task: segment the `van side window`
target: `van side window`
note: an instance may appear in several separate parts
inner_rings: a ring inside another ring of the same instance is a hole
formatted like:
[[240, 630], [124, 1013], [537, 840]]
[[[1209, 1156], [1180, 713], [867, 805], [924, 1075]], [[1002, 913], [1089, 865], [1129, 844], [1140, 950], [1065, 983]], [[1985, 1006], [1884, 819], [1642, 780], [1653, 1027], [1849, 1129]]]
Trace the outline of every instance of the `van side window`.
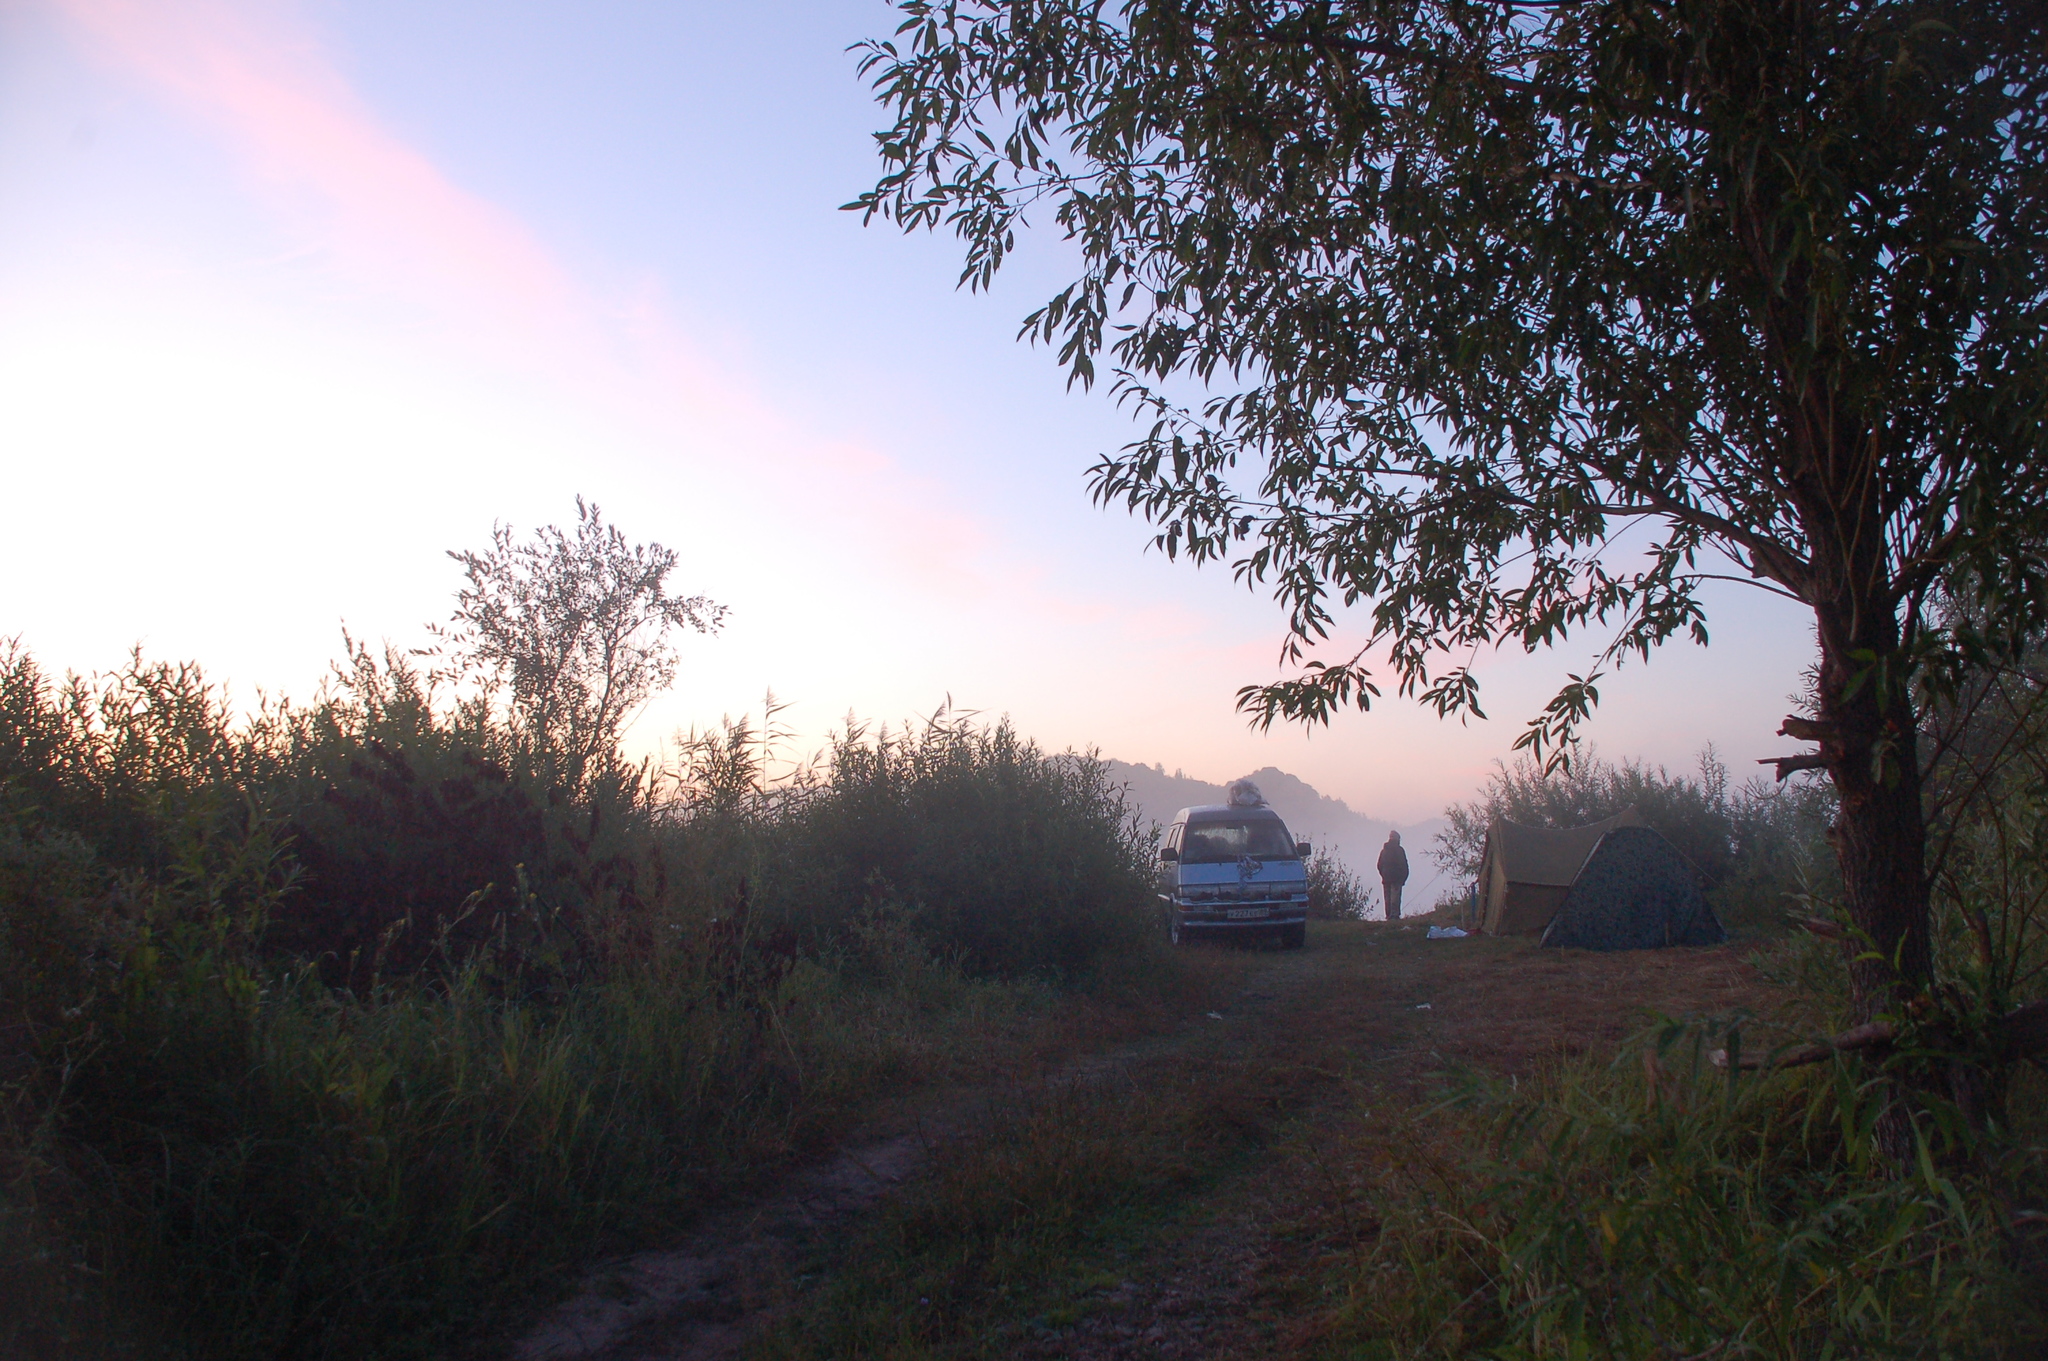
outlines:
[[1168, 830], [1161, 846], [1173, 848], [1177, 853], [1180, 848], [1184, 824], [1175, 822]]

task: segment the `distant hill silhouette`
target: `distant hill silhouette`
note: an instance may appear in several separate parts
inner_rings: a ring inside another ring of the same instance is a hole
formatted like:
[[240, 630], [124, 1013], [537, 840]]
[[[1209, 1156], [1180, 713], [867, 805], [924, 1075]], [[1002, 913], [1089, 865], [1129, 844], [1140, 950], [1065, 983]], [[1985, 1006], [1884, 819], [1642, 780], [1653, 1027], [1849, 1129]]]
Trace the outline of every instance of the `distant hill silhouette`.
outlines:
[[[1296, 836], [1331, 851], [1347, 863], [1373, 891], [1375, 916], [1379, 913], [1376, 859], [1389, 829], [1399, 830], [1410, 858], [1411, 876], [1404, 895], [1404, 908], [1411, 913], [1426, 912], [1440, 894], [1452, 887], [1428, 858], [1433, 839], [1444, 824], [1442, 818], [1411, 824], [1397, 824], [1359, 814], [1341, 800], [1322, 794], [1300, 778], [1271, 766], [1249, 773], [1273, 809], [1282, 816]], [[1182, 807], [1227, 802], [1227, 783], [1210, 783], [1158, 765], [1147, 766], [1111, 759], [1106, 762], [1112, 782], [1126, 786], [1144, 818], [1164, 824]]]

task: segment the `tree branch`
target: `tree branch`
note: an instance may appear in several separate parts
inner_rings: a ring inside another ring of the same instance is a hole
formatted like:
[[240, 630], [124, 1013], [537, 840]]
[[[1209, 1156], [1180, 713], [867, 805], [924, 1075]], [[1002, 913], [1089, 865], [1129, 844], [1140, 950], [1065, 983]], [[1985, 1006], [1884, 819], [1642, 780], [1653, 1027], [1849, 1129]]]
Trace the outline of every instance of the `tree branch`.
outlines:
[[1799, 755], [1758, 759], [1757, 764], [1776, 766], [1776, 782], [1782, 782], [1792, 774], [1804, 770], [1824, 769], [1827, 765], [1827, 757], [1819, 752]]
[[[1268, 42], [1325, 46], [1356, 55], [1374, 56], [1392, 62], [1415, 66], [1428, 66], [1441, 71], [1452, 68], [1452, 62], [1442, 54], [1321, 31], [1306, 31], [1298, 35], [1281, 33], [1268, 25], [1248, 30], [1248, 36]], [[1558, 100], [1582, 108], [1596, 105], [1595, 95], [1587, 90], [1553, 82], [1528, 80], [1487, 70], [1484, 74], [1505, 90]], [[1705, 129], [1706, 120], [1690, 112], [1608, 95], [1603, 101], [1605, 106], [1639, 118], [1676, 123], [1694, 129]], [[1560, 0], [1537, 4], [1506, 4], [1506, 8], [1553, 8]]]
[[1839, 727], [1832, 723], [1790, 715], [1782, 721], [1778, 734], [1798, 740], [1819, 743], [1840, 739], [1843, 735]]
[[1803, 603], [1807, 600], [1796, 577], [1805, 577], [1809, 566], [1785, 546], [1728, 518], [1693, 506], [1653, 487], [1594, 462], [1588, 465], [1611, 484], [1637, 496], [1668, 517], [1747, 548], [1759, 569], [1781, 585]]

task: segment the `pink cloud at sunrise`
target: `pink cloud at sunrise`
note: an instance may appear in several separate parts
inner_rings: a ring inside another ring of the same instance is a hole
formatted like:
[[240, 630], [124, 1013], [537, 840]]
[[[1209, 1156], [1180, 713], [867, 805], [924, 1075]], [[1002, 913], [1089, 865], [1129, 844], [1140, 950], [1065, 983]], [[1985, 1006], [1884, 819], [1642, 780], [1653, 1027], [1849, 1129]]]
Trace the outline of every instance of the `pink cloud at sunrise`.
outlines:
[[993, 547], [987, 528], [930, 479], [911, 477], [879, 450], [803, 431], [757, 395], [753, 382], [705, 356], [670, 318], [654, 285], [615, 300], [597, 296], [516, 216], [459, 186], [428, 157], [393, 133], [360, 99], [314, 32], [287, 5], [211, 0], [54, 0], [98, 62], [147, 85], [222, 137], [270, 207], [310, 236], [310, 249], [323, 264], [379, 292], [433, 309], [463, 343], [636, 420], [659, 441], [722, 451], [721, 464], [746, 463], [751, 477], [771, 476], [783, 519], [821, 527], [812, 535], [887, 564], [903, 581], [954, 599], [986, 589], [985, 571], [975, 564]]
[[219, 0], [55, 0], [99, 61], [142, 79], [223, 134], [258, 183], [282, 209], [317, 221], [321, 253], [392, 288], [421, 288], [530, 331], [569, 326], [582, 329], [587, 302], [572, 279], [523, 225], [510, 215], [455, 186], [433, 162], [382, 127], [338, 74], [311, 34], [288, 23], [281, 7]]

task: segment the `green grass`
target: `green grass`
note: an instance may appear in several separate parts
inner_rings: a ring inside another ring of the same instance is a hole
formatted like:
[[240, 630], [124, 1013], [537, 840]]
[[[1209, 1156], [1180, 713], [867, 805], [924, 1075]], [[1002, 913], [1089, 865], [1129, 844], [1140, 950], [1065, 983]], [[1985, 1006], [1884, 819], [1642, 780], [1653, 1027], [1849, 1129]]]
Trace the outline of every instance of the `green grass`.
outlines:
[[1445, 1109], [1386, 1131], [1369, 1192], [1382, 1217], [1369, 1255], [1322, 1284], [1338, 1303], [1323, 1324], [1328, 1354], [1363, 1356], [1621, 1357], [2034, 1356], [2048, 1339], [2048, 1321], [2038, 1305], [2040, 1246], [2012, 1215], [2015, 1202], [2040, 1198], [2040, 1150], [2025, 1140], [1960, 1163], [1931, 1156], [1896, 1176], [1875, 1165], [1870, 1125], [1876, 1102], [1867, 1077], [1851, 1062], [1736, 1080], [1702, 1062], [1701, 1032], [1669, 1030], [1659, 1067], [1569, 1065], [1515, 1089], [1474, 1078]]
[[1014, 1070], [1034, 1057], [1148, 1025], [1177, 1005], [1161, 980], [1128, 980], [1130, 1006], [1111, 993], [1076, 997], [1039, 984], [973, 978], [926, 955], [864, 980], [803, 960], [767, 994], [733, 997], [706, 971], [673, 966], [581, 990], [559, 1008], [495, 997], [469, 972], [443, 993], [408, 988], [357, 1001], [334, 995], [308, 976], [280, 979], [251, 996], [212, 978], [181, 980], [178, 1002], [145, 1015], [64, 1094], [39, 1187], [49, 1208], [41, 1250], [68, 1238], [104, 1273], [153, 1283], [168, 1356], [426, 1356], [599, 1256], [672, 1236], [706, 1206], [833, 1142], [880, 1095]]
[[196, 669], [136, 662], [116, 676], [51, 685], [18, 648], [0, 651], [0, 1287], [45, 1303], [0, 1310], [15, 1337], [89, 1356], [381, 1358], [436, 1355], [542, 1296], [599, 1255], [672, 1237], [706, 1208], [827, 1147], [882, 1097], [1031, 1064], [1034, 1058], [1160, 1023], [1202, 994], [1150, 932], [1144, 837], [1090, 756], [1044, 753], [1006, 727], [940, 719], [905, 732], [845, 733], [823, 762], [774, 787], [745, 728], [732, 724], [667, 773], [610, 759], [573, 789], [547, 785], [548, 754], [477, 706], [443, 706], [403, 658], [353, 657], [339, 687], [308, 708], [274, 703], [244, 722]]
[[1329, 1023], [1342, 1013], [1311, 997], [1272, 1034], [1236, 1028], [1221, 1052], [1197, 1035], [1186, 1052], [1136, 1066], [1126, 1079], [1042, 1088], [990, 1114], [986, 1131], [947, 1150], [928, 1179], [819, 1261], [823, 1280], [752, 1351], [782, 1361], [859, 1355], [946, 1358], [1058, 1354], [1084, 1345], [1090, 1315], [1110, 1310], [1104, 1336], [1133, 1318], [1129, 1286], [1187, 1270], [1176, 1244], [1207, 1232], [1266, 1264], [1248, 1293], [1193, 1305], [1228, 1312], [1198, 1335], [1279, 1357], [2031, 1357], [2048, 1347], [2048, 1247], [2027, 1208], [2048, 1204], [2042, 1144], [2048, 1128], [2047, 1084], [2026, 1076], [2013, 1089], [2009, 1122], [1965, 1147], [1928, 1124], [1925, 1155], [1913, 1168], [1887, 1169], [1872, 1139], [1881, 1072], [1854, 1059], [1792, 1071], [1730, 1075], [1705, 1059], [1726, 1037], [1712, 1026], [1662, 1024], [1615, 1061], [1565, 1060], [1519, 1082], [1465, 1073], [1427, 1098], [1374, 1060], [1371, 1036]]
[[[951, 1082], [1010, 1083], [1019, 1092], [818, 1267], [824, 1282], [759, 1341], [763, 1356], [989, 1356], [1081, 1324], [1133, 1263], [1255, 1178], [1272, 1178], [1305, 1207], [1293, 1280], [1285, 1347], [1300, 1354], [1382, 1356], [2019, 1356], [2048, 1343], [2040, 1322], [2043, 1093], [2021, 1072], [2006, 1117], [1969, 1131], [1927, 1123], [1926, 1155], [1909, 1167], [1882, 1167], [1871, 1150], [1877, 1073], [1856, 1060], [1734, 1080], [1702, 1063], [1707, 1031], [1666, 1030], [1656, 1066], [1567, 1064], [1508, 1088], [1475, 1076], [1426, 1112], [1346, 1105], [1376, 1081], [1335, 1031], [1241, 1028], [1083, 1083], [1031, 1083], [1049, 1064], [1196, 1013], [1256, 956], [1166, 954], [1147, 899], [1149, 840], [1089, 756], [1044, 753], [1006, 727], [951, 720], [844, 735], [817, 764], [771, 785], [761, 742], [742, 724], [695, 741], [668, 772], [611, 762], [574, 790], [547, 786], [548, 759], [476, 706], [438, 706], [424, 677], [358, 656], [336, 693], [240, 721], [194, 668], [137, 663], [116, 677], [51, 686], [18, 649], [0, 652], [0, 1345], [42, 1356], [406, 1358], [476, 1343], [600, 1256], [674, 1237], [707, 1208], [830, 1146], [882, 1098]], [[1945, 888], [1936, 946], [1954, 995], [1987, 1015], [2039, 991], [2040, 807], [2014, 797]], [[1778, 967], [1827, 1017], [1840, 960], [1812, 941], [1776, 949]], [[1362, 949], [1365, 926], [1328, 922], [1329, 942]]]
[[956, 1157], [841, 1257], [850, 1264], [753, 1349], [754, 1357], [996, 1357], [1032, 1341], [1056, 1354], [1120, 1281], [1163, 1259], [1226, 1179], [1265, 1179], [1267, 1160], [1287, 1162], [1297, 1217], [1314, 1205], [1315, 1231], [1269, 1220], [1276, 1235], [1300, 1234], [1292, 1273], [1261, 1302], [1270, 1355], [1347, 1357], [2032, 1357], [2048, 1342], [2037, 1279], [1990, 1179], [1944, 1172], [1877, 1180], [1801, 1138], [1809, 1094], [1772, 1086], [1729, 1107], [1717, 1091], [1643, 1104], [1643, 1091], [1616, 1075], [1573, 1068], [1509, 1093], [1478, 1091], [1456, 1109], [1423, 1116], [1385, 1113], [1353, 1129], [1359, 1144], [1315, 1152], [1341, 1169], [1306, 1166], [1312, 1142], [1298, 1123], [1270, 1114], [1261, 1128], [1203, 1129], [1187, 1092], [1050, 1093], [1002, 1116], [999, 1131]]
[[[1223, 1027], [1198, 1018], [1195, 1031], [1166, 1046], [1133, 1052], [1123, 1064], [1028, 1085], [982, 1113], [971, 1132], [942, 1147], [929, 1172], [843, 1241], [825, 1245], [814, 1264], [821, 1285], [782, 1316], [748, 1353], [757, 1358], [942, 1358], [1010, 1355], [1021, 1341], [1057, 1346], [1060, 1332], [1096, 1311], [1154, 1245], [1174, 1238], [1209, 1193], [1266, 1165], [1303, 1112], [1341, 1093], [1342, 1037], [1302, 1035], [1290, 1024], [1270, 1028], [1256, 1019]], [[1300, 957], [1217, 951], [1198, 954], [1196, 964], [1240, 980]]]

